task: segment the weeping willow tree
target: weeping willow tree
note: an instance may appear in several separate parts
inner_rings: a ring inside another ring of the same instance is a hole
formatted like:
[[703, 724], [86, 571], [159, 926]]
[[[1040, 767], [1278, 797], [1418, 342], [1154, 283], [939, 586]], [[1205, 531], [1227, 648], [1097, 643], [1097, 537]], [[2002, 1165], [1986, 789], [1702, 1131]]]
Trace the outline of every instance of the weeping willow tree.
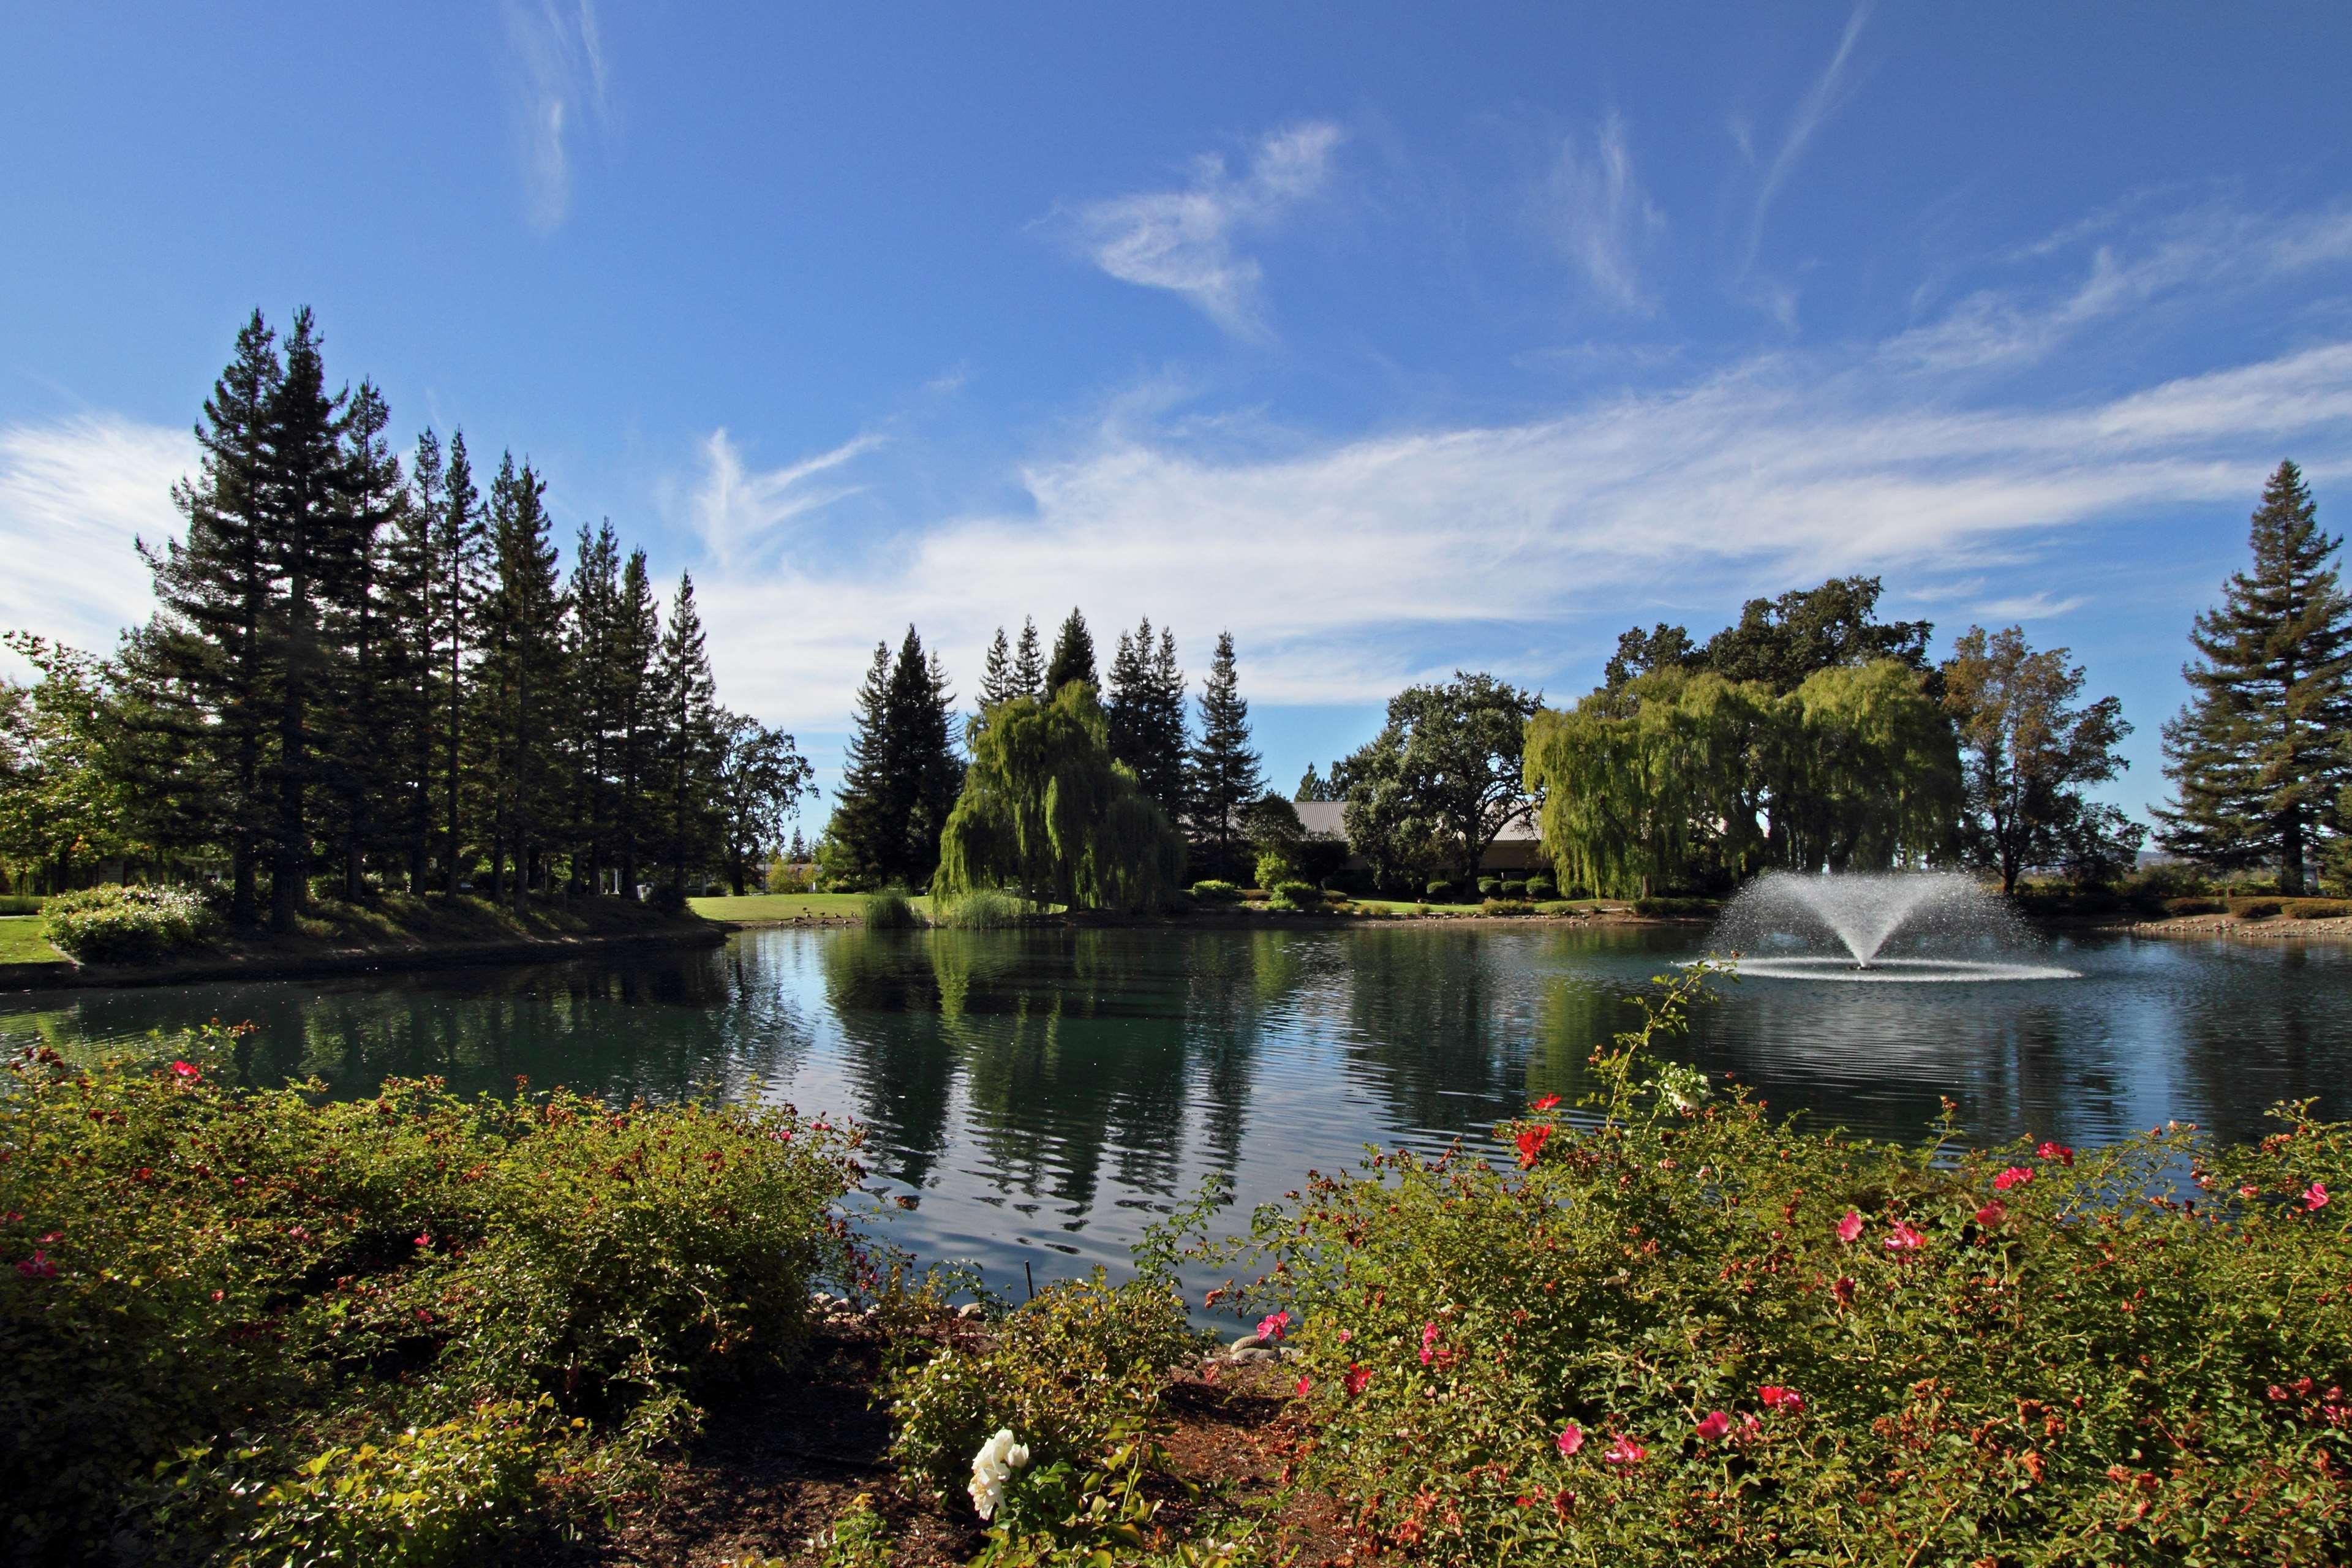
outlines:
[[988, 710], [985, 724], [976, 727], [963, 789], [943, 828], [934, 895], [948, 898], [983, 889], [1003, 889], [1036, 902], [1089, 910], [1140, 910], [1156, 908], [1181, 886], [1185, 841], [1159, 805], [1140, 792], [1134, 773], [1110, 757], [1106, 717], [1090, 685], [1072, 681], [1049, 699], [1016, 697]]
[[1949, 852], [1959, 798], [1956, 743], [1948, 722], [1913, 671], [1891, 660], [1819, 670], [1786, 697], [1765, 685], [1666, 668], [1586, 697], [1571, 712], [1541, 711], [1528, 729], [1527, 786], [1542, 792], [1541, 833], [1564, 883], [1582, 883], [1603, 896], [1633, 897], [1673, 888], [1737, 879], [1769, 866], [1800, 869], [1883, 868], [1938, 858]]
[[1891, 660], [1817, 670], [1783, 701], [1793, 767], [1775, 813], [1780, 863], [1798, 869], [1882, 868], [1928, 864], [1954, 854], [1963, 794], [1956, 731], [1941, 706], [1926, 694], [1917, 673]]
[[1737, 874], [1759, 854], [1764, 839], [1757, 828], [1759, 764], [1770, 751], [1773, 699], [1762, 687], [1667, 668], [1588, 696], [1568, 713], [1544, 710], [1530, 722], [1525, 765], [1528, 788], [1543, 795], [1538, 825], [1564, 884], [1581, 884], [1604, 896], [1636, 896], [1692, 881], [1701, 865], [1726, 865]]

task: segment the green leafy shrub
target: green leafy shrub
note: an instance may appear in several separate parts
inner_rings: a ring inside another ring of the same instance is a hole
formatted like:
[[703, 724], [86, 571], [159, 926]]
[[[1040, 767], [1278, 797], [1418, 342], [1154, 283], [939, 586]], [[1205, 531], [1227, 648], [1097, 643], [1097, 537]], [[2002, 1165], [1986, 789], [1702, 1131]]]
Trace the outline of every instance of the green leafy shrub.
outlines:
[[1512, 899], [1520, 899], [1526, 897], [1528, 885], [1524, 879], [1507, 878], [1501, 880], [1500, 889], [1502, 896]]
[[1219, 879], [1204, 879], [1192, 884], [1191, 893], [1195, 900], [1202, 903], [1231, 903], [1240, 901], [1243, 892], [1234, 882]]
[[2227, 904], [2218, 899], [2196, 896], [2167, 897], [2160, 905], [2166, 915], [2179, 916], [2225, 913], [2228, 908]]
[[1302, 879], [1302, 874], [1295, 858], [1281, 847], [1263, 849], [1255, 858], [1254, 869], [1255, 885], [1260, 889], [1270, 892], [1282, 885]]
[[2252, 920], [2267, 919], [2280, 914], [2284, 907], [2283, 900], [2275, 898], [2244, 898], [2233, 897], [2226, 900], [2226, 906], [2231, 913], [2240, 918]]
[[871, 1493], [857, 1493], [841, 1514], [807, 1542], [810, 1550], [818, 1554], [820, 1568], [887, 1568], [894, 1555], [887, 1519], [875, 1508]]
[[2292, 920], [2304, 921], [2341, 918], [2352, 914], [2352, 901], [2339, 899], [2305, 898], [2283, 900], [2284, 912]]
[[1556, 884], [1550, 877], [1539, 875], [1528, 878], [1525, 885], [1525, 896], [1534, 901], [1547, 901], [1558, 897]]
[[1425, 884], [1423, 891], [1424, 897], [1429, 902], [1439, 902], [1451, 901], [1454, 895], [1454, 883], [1445, 879], [1431, 879]]
[[982, 889], [934, 900], [932, 907], [932, 924], [950, 929], [997, 929], [1016, 927], [1027, 922], [1031, 917], [1030, 906], [1017, 896], [997, 889]]
[[1488, 898], [1482, 902], [1481, 914], [1491, 916], [1521, 916], [1536, 913], [1535, 905], [1522, 899], [1508, 899]]
[[457, 1418], [390, 1436], [382, 1444], [334, 1445], [259, 1492], [255, 1503], [259, 1519], [244, 1542], [242, 1558], [272, 1568], [323, 1568], [345, 1564], [383, 1564], [392, 1568], [452, 1568], [490, 1560], [500, 1539], [510, 1534], [535, 1500], [541, 1466], [551, 1458], [551, 1446], [536, 1428], [541, 1411], [514, 1402], [493, 1402]]
[[[200, 1064], [228, 1050], [234, 1031], [212, 1029], [184, 1038], [184, 1060], [148, 1071], [115, 1065], [82, 1071], [44, 1050], [18, 1058], [0, 1112], [0, 1556], [63, 1561], [113, 1536], [162, 1533], [149, 1478], [158, 1463], [196, 1452], [170, 1510], [203, 1514], [206, 1490], [250, 1497], [275, 1479], [302, 1491], [300, 1465], [338, 1445], [392, 1457], [330, 1460], [332, 1479], [413, 1461], [453, 1477], [504, 1475], [496, 1454], [471, 1471], [442, 1453], [487, 1402], [552, 1400], [556, 1413], [583, 1424], [568, 1442], [564, 1487], [575, 1496], [628, 1483], [637, 1455], [692, 1426], [691, 1397], [792, 1352], [804, 1336], [810, 1283], [855, 1265], [831, 1206], [853, 1182], [849, 1139], [780, 1110], [610, 1107], [571, 1093], [459, 1100], [432, 1081], [388, 1083], [371, 1100], [318, 1104], [315, 1084], [244, 1094], [217, 1086]], [[380, 1434], [410, 1426], [447, 1428], [414, 1454]], [[234, 1431], [246, 1456], [231, 1463], [214, 1450]]]
[[1271, 890], [1269, 909], [1297, 912], [1319, 912], [1326, 907], [1322, 892], [1315, 884], [1302, 880], [1281, 882]]
[[970, 1480], [974, 1453], [998, 1429], [1009, 1429], [1031, 1450], [1037, 1467], [1095, 1462], [1130, 1423], [1157, 1412], [1170, 1367], [1199, 1354], [1203, 1342], [1187, 1325], [1184, 1303], [1167, 1279], [1148, 1275], [1114, 1288], [1099, 1268], [1090, 1279], [1058, 1281], [997, 1322], [983, 1349], [950, 1348], [899, 1375], [891, 1386], [894, 1460], [945, 1495], [959, 1495]]
[[1477, 878], [1475, 885], [1477, 891], [1482, 897], [1488, 898], [1499, 896], [1503, 885], [1500, 878], [1490, 876]]
[[865, 926], [874, 930], [918, 930], [923, 923], [904, 888], [892, 887], [867, 892], [861, 899], [860, 905]]
[[1297, 1202], [1259, 1211], [1252, 1249], [1267, 1268], [1245, 1299], [1292, 1313], [1314, 1440], [1297, 1477], [1374, 1542], [1412, 1563], [2011, 1564], [2337, 1563], [2352, 1560], [2352, 1318], [2340, 1299], [2352, 1258], [2341, 1195], [2352, 1175], [2352, 1125], [2315, 1123], [2293, 1107], [2260, 1146], [2221, 1147], [2189, 1128], [2171, 1128], [2082, 1155], [2052, 1142], [1968, 1150], [1947, 1121], [1920, 1147], [1856, 1142], [1770, 1120], [1742, 1091], [1710, 1100], [1699, 1074], [1653, 1055], [1699, 984], [1672, 981], [1648, 1027], [1595, 1056], [1597, 1091], [1570, 1124], [1548, 1099], [1501, 1130], [1503, 1160], [1398, 1152], [1310, 1183]]
[[60, 895], [46, 900], [44, 931], [51, 944], [82, 963], [153, 963], [202, 941], [214, 928], [215, 919], [196, 894], [185, 889], [157, 886], [104, 886]]
[[24, 916], [40, 914], [47, 900], [43, 897], [31, 895], [0, 895], [0, 915]]
[[1721, 901], [1708, 898], [1661, 896], [1639, 899], [1633, 901], [1633, 908], [1637, 915], [1651, 918], [1711, 918], [1719, 912]]

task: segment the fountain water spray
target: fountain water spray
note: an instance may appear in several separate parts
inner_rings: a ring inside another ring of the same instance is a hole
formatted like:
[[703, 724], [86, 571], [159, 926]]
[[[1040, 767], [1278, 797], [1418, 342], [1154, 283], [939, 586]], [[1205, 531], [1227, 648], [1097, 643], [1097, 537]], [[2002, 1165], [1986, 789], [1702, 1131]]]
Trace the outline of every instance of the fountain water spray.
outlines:
[[2032, 980], [2078, 977], [2073, 970], [2017, 961], [2010, 955], [2036, 945], [2038, 941], [2008, 906], [1967, 875], [1947, 872], [1843, 873], [1822, 876], [1771, 871], [1749, 883], [1727, 908], [1709, 940], [1713, 952], [1739, 953], [1738, 973], [1767, 977], [1893, 981]]

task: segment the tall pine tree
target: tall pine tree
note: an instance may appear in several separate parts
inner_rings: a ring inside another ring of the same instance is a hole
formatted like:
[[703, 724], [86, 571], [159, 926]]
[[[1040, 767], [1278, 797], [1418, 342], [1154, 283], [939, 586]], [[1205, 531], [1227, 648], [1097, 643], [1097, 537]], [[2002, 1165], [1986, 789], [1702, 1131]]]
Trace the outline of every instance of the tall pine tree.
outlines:
[[185, 539], [139, 549], [152, 570], [158, 612], [124, 647], [124, 668], [141, 721], [123, 759], [135, 769], [132, 796], [148, 820], [150, 837], [171, 847], [193, 850], [217, 844], [227, 851], [231, 872], [231, 917], [240, 926], [257, 918], [257, 876], [268, 816], [263, 776], [272, 742], [268, 707], [271, 684], [264, 624], [270, 602], [271, 571], [266, 549], [269, 419], [283, 372], [273, 334], [257, 309], [238, 333], [234, 356], [216, 381], [195, 429], [201, 464], [198, 477], [173, 486], [173, 500], [186, 520]]
[[2352, 779], [2352, 759], [2344, 742], [2352, 727], [2352, 689], [2347, 689], [2347, 653], [2352, 653], [2352, 610], [2332, 560], [2341, 541], [2319, 531], [2315, 503], [2296, 465], [2283, 461], [2269, 480], [2251, 524], [2252, 571], [2232, 574], [2220, 607], [2200, 615], [2190, 637], [2199, 657], [2183, 668], [2192, 694], [2178, 717], [2164, 726], [2163, 749], [2178, 803], [2158, 810], [2159, 843], [2175, 854], [2222, 868], [2276, 864], [2283, 892], [2304, 891], [2307, 868], [2335, 829], [2336, 803]]
[[1024, 693], [1017, 681], [1011, 646], [1003, 626], [999, 626], [986, 654], [978, 700], [982, 712]]
[[[495, 584], [483, 607], [483, 660], [479, 682], [486, 773], [491, 804], [490, 897], [510, 896], [518, 910], [535, 882], [562, 807], [557, 743], [565, 676], [562, 620], [567, 607], [557, 576], [557, 557], [543, 501], [544, 484], [526, 463], [518, 469], [509, 453], [493, 482], [488, 511]], [[512, 854], [512, 883], [505, 881], [505, 864]]]
[[718, 826], [715, 784], [721, 759], [721, 718], [690, 575], [682, 574], [656, 660], [651, 682], [658, 721], [654, 751], [656, 766], [654, 796], [662, 837], [661, 857], [667, 867], [666, 890], [671, 900], [684, 898], [689, 871], [714, 852]]
[[1121, 632], [1109, 672], [1106, 715], [1110, 754], [1134, 773], [1142, 794], [1155, 802], [1172, 823], [1184, 816], [1188, 731], [1183, 675], [1177, 664], [1173, 635], [1163, 628], [1156, 634], [1147, 616], [1133, 634]]
[[1230, 632], [1220, 632], [1210, 674], [1200, 699], [1201, 737], [1192, 751], [1188, 788], [1189, 819], [1194, 838], [1211, 848], [1221, 870], [1231, 872], [1238, 861], [1243, 810], [1265, 792], [1259, 754], [1251, 748], [1246, 701], [1239, 695], [1234, 646]]
[[488, 584], [488, 535], [462, 431], [453, 433], [432, 540], [432, 576], [428, 611], [434, 651], [433, 704], [438, 773], [443, 889], [453, 897], [458, 892], [473, 858], [473, 846], [466, 836], [466, 763], [473, 747], [470, 720], [473, 675], [480, 660], [479, 632]]
[[1024, 628], [1018, 640], [1013, 669], [1013, 694], [1043, 698], [1045, 694], [1045, 667], [1040, 637], [1033, 617], [1024, 617]]
[[291, 932], [306, 902], [312, 852], [311, 788], [322, 768], [313, 745], [322, 711], [331, 704], [339, 655], [332, 617], [336, 603], [353, 594], [363, 542], [345, 494], [344, 395], [327, 392], [322, 347], [310, 310], [298, 310], [284, 353], [283, 373], [270, 400], [266, 419], [263, 555], [273, 579], [271, 604], [263, 622], [265, 656], [273, 681], [271, 701], [276, 743], [270, 769], [276, 808], [271, 825], [271, 927]]
[[1075, 606], [1060, 627], [1045, 674], [1044, 695], [1049, 699], [1073, 679], [1098, 687], [1096, 649], [1082, 613]]
[[569, 820], [572, 882], [582, 892], [597, 889], [609, 857], [614, 810], [613, 748], [617, 729], [614, 709], [619, 691], [614, 656], [617, 640], [620, 562], [618, 541], [608, 520], [593, 533], [583, 524], [580, 530], [567, 594], [572, 608], [567, 661], [571, 682], [562, 736], [565, 769], [573, 784]]
[[388, 797], [378, 804], [388, 841], [404, 864], [409, 892], [421, 894], [425, 889], [433, 816], [434, 742], [434, 542], [446, 478], [438, 437], [429, 428], [419, 435], [404, 495], [401, 496], [383, 546], [379, 574], [385, 633], [380, 703]]
[[377, 388], [364, 380], [351, 398], [343, 426], [342, 525], [351, 531], [350, 574], [328, 605], [326, 632], [338, 655], [330, 667], [331, 692], [320, 723], [320, 778], [331, 790], [333, 836], [346, 900], [356, 903], [366, 897], [366, 855], [393, 846], [402, 795], [402, 751], [393, 740], [404, 709], [408, 631], [399, 617], [422, 612], [395, 572], [396, 523], [405, 510], [406, 479], [386, 436], [391, 413]]
[[611, 666], [615, 736], [614, 747], [614, 845], [624, 895], [635, 896], [643, 858], [651, 850], [649, 790], [657, 774], [658, 742], [662, 731], [661, 710], [655, 681], [655, 664], [663, 639], [659, 611], [644, 551], [635, 550], [623, 568], [614, 605]]
[[836, 860], [832, 869], [869, 885], [926, 886], [939, 862], [939, 836], [961, 788], [963, 765], [952, 744], [953, 698], [938, 658], [927, 656], [911, 625], [894, 661], [886, 645], [879, 645], [860, 692], [845, 780], [828, 831]]
[[881, 884], [883, 861], [889, 858], [889, 784], [891, 659], [887, 643], [878, 643], [854, 700], [853, 729], [845, 752], [843, 780], [824, 836], [825, 871], [834, 879], [868, 887]]

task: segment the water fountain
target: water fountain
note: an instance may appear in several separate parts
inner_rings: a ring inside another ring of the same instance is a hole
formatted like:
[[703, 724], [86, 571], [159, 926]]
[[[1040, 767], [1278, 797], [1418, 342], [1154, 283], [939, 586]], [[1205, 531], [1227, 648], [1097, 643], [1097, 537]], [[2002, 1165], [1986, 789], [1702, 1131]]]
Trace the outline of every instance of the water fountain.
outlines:
[[1738, 955], [1737, 972], [1744, 976], [1885, 983], [2025, 981], [2078, 978], [2076, 971], [2020, 960], [2038, 941], [2009, 907], [1967, 875], [1945, 872], [1845, 873], [1822, 876], [1771, 871], [1747, 885], [1726, 910], [1710, 937], [1710, 952]]

